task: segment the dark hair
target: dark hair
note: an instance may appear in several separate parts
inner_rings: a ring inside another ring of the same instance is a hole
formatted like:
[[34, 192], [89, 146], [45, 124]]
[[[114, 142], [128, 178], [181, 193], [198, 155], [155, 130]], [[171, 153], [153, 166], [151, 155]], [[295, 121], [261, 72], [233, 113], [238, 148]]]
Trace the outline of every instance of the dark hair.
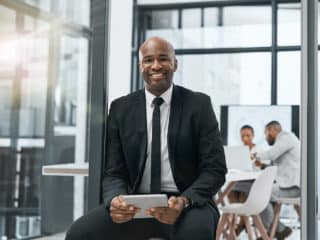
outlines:
[[252, 126], [248, 125], [243, 125], [240, 130], [240, 132], [245, 129], [247, 129], [251, 130], [252, 134], [254, 134], [254, 130]]
[[279, 131], [283, 130], [282, 129], [282, 128], [281, 124], [277, 121], [274, 120], [272, 121], [267, 124], [266, 124], [265, 128], [269, 128], [272, 127], [278, 130]]

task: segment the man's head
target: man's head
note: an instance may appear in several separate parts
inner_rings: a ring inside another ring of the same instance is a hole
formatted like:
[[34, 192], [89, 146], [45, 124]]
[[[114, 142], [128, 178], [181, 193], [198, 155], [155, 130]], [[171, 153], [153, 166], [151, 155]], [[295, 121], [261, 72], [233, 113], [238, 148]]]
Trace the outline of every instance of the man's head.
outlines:
[[254, 131], [253, 127], [252, 127], [249, 125], [245, 125], [241, 127], [240, 132], [241, 139], [244, 145], [247, 146], [251, 146], [253, 145]]
[[267, 141], [269, 145], [273, 145], [275, 142], [276, 138], [278, 135], [282, 130], [281, 124], [277, 121], [270, 121], [265, 127], [265, 133], [266, 141]]
[[147, 90], [156, 96], [160, 96], [164, 92], [170, 87], [172, 83], [173, 75], [177, 68], [177, 62], [174, 51], [173, 46], [167, 41], [161, 38], [157, 37], [151, 37], [144, 42], [141, 46], [139, 50], [140, 66], [140, 70], [145, 81]]

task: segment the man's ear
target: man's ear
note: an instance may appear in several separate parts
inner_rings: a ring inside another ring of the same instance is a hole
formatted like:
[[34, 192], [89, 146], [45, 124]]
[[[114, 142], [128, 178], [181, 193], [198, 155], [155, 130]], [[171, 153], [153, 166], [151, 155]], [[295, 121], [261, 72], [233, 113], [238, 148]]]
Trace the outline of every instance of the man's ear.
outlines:
[[178, 67], [178, 61], [175, 57], [174, 64], [174, 71], [175, 73]]

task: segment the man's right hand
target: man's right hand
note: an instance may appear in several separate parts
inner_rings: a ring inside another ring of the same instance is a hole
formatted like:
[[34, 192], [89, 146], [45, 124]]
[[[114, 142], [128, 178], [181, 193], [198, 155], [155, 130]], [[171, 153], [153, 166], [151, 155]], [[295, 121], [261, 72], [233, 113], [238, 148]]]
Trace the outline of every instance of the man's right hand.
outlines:
[[122, 196], [123, 195], [120, 195], [113, 198], [110, 205], [110, 215], [114, 223], [122, 223], [130, 221], [134, 216], [134, 215], [140, 211], [140, 209], [132, 205], [127, 205], [124, 200]]

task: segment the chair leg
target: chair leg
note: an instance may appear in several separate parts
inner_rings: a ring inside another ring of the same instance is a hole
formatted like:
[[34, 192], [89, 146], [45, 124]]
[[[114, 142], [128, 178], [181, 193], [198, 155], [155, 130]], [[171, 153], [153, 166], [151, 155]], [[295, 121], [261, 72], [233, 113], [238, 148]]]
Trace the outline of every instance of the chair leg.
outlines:
[[228, 218], [228, 214], [224, 213], [223, 213], [218, 225], [216, 233], [216, 240], [219, 240], [223, 232], [224, 228], [227, 223]]
[[236, 238], [235, 230], [234, 230], [236, 215], [234, 214], [229, 214], [228, 221], [229, 234], [227, 238], [229, 240], [235, 240]]
[[294, 205], [294, 208], [297, 213], [299, 217], [299, 221], [301, 221], [301, 209], [300, 205]]
[[277, 203], [279, 202], [275, 203], [274, 212], [274, 217], [271, 227], [270, 237], [272, 240], [275, 234], [276, 228], [278, 224], [279, 220], [281, 207], [281, 203]]
[[263, 239], [264, 240], [271, 240], [267, 234], [267, 233], [264, 227], [260, 218], [260, 216], [256, 215], [255, 216], [254, 214], [253, 219], [255, 225], [258, 229]]
[[249, 240], [253, 240], [253, 237], [250, 224], [249, 219], [249, 217], [247, 216], [243, 216], [244, 221], [246, 229], [248, 234]]

